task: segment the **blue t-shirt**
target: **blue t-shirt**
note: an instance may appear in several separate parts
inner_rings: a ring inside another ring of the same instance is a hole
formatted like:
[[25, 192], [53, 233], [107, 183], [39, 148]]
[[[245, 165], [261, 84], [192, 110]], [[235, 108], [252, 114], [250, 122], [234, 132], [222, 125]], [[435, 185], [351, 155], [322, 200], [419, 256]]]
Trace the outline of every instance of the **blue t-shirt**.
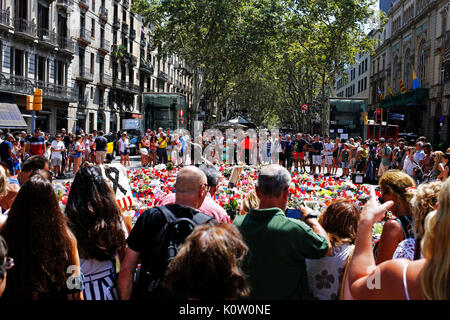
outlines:
[[12, 159], [12, 157], [8, 151], [13, 149], [13, 146], [11, 142], [6, 140], [0, 144], [0, 157], [2, 161], [11, 161]]

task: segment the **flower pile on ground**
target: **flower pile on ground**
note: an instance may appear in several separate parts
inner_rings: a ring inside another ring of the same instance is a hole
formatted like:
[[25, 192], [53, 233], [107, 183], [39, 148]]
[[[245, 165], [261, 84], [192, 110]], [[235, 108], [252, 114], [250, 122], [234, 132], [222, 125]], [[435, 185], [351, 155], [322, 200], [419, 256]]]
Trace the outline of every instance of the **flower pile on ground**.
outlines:
[[[320, 213], [335, 199], [343, 197], [352, 200], [357, 206], [362, 207], [368, 198], [369, 190], [364, 185], [354, 184], [348, 181], [336, 180], [329, 177], [292, 173], [292, 182], [289, 189], [290, 193], [289, 208], [296, 208], [300, 205], [305, 205]], [[135, 204], [133, 208], [127, 208], [126, 213], [132, 216], [133, 224], [142, 212], [151, 207], [160, 199], [170, 193], [174, 193], [174, 185], [179, 168], [167, 168], [162, 164], [151, 168], [141, 168], [128, 171], [129, 180]], [[244, 166], [237, 186], [229, 187], [229, 181], [232, 170], [231, 166], [221, 165], [219, 169], [221, 176], [218, 190], [214, 200], [227, 210], [230, 215], [239, 214], [241, 204], [247, 193], [254, 189], [260, 166]], [[67, 201], [67, 197], [70, 190], [70, 183], [62, 184], [55, 183], [55, 190], [63, 207]], [[374, 242], [379, 239], [382, 229], [383, 222], [375, 224], [373, 234]], [[381, 195], [377, 191], [377, 196]]]

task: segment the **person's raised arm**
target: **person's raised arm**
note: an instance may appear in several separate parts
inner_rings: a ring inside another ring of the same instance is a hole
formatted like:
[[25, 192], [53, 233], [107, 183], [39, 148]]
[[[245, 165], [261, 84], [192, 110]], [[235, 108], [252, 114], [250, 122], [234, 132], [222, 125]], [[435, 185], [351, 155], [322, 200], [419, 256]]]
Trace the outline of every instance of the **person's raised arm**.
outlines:
[[349, 265], [348, 277], [352, 295], [357, 299], [364, 298], [364, 297], [358, 295], [365, 290], [371, 290], [366, 286], [370, 281], [370, 276], [373, 276], [376, 267], [372, 245], [372, 230], [374, 222], [379, 221], [384, 217], [386, 211], [394, 205], [393, 201], [388, 201], [381, 205], [376, 198], [375, 192], [373, 186], [370, 189], [370, 197], [368, 201], [361, 212], [353, 256]]
[[130, 300], [132, 295], [133, 289], [133, 285], [134, 275], [138, 261], [141, 255], [140, 253], [133, 250], [128, 247], [124, 258], [121, 262], [120, 271], [118, 279], [118, 292], [120, 300]]
[[327, 240], [329, 250], [328, 251], [327, 256], [331, 254], [332, 252], [332, 247], [328, 233], [327, 233], [319, 223], [317, 218], [308, 218], [308, 213], [309, 215], [310, 211], [307, 207], [302, 206], [301, 205], [299, 209], [300, 209], [302, 213], [302, 219], [316, 234], [321, 236]]

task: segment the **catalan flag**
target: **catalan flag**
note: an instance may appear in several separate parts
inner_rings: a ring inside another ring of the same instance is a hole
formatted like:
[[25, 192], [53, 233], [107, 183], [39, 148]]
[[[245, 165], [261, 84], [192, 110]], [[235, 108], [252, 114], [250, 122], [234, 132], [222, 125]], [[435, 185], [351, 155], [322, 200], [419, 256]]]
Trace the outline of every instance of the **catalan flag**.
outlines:
[[388, 86], [388, 90], [391, 97], [395, 96], [394, 95], [391, 87], [389, 83]]
[[420, 83], [416, 76], [415, 72], [413, 70], [413, 88], [414, 90], [418, 88], [420, 88]]
[[381, 91], [379, 87], [377, 85], [377, 92], [380, 99], [381, 100], [383, 100], [383, 96]]
[[403, 83], [401, 78], [399, 78], [400, 87], [402, 94], [405, 94], [407, 92], [405, 87]]

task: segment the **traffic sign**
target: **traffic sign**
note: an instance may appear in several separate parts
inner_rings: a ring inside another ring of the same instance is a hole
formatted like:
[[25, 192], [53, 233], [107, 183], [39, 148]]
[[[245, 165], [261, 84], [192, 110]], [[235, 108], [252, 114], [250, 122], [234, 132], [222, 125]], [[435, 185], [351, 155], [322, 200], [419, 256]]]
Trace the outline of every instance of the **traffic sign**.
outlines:
[[389, 120], [393, 120], [404, 121], [404, 114], [393, 113], [389, 113]]

